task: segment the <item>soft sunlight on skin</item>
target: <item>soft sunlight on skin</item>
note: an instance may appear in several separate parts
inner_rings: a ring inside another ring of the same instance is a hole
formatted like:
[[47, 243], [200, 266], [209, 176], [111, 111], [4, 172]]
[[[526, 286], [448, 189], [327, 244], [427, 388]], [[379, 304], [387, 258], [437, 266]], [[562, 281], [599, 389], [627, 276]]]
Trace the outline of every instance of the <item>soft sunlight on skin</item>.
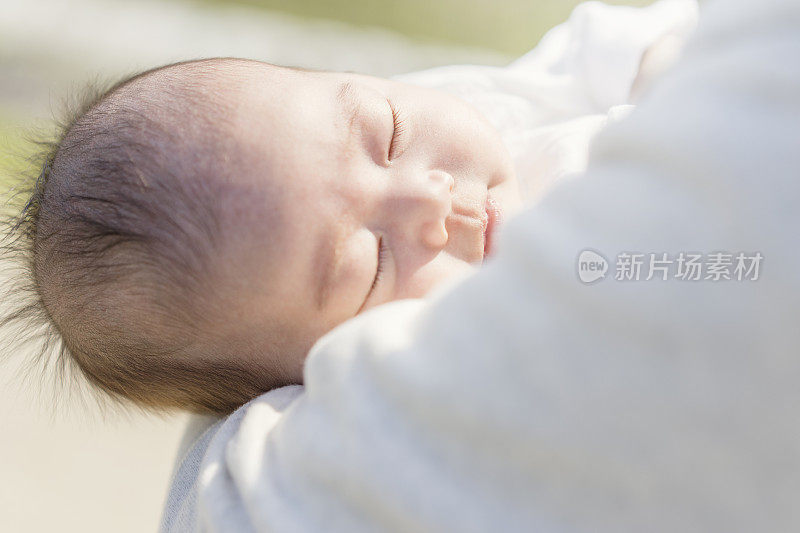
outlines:
[[520, 207], [512, 160], [497, 132], [479, 112], [461, 100], [441, 92], [360, 74], [307, 71], [273, 66], [265, 63], [238, 61], [228, 66], [235, 87], [218, 97], [232, 100], [235, 111], [227, 126], [242, 154], [236, 186], [252, 191], [247, 220], [253, 220], [232, 243], [226, 273], [230, 306], [237, 307], [242, 327], [265, 331], [258, 343], [283, 343], [282, 370], [301, 383], [304, 355], [317, 339], [341, 322], [375, 306], [397, 299], [421, 297], [442, 281], [480, 265], [484, 257], [488, 196], [494, 198], [505, 218]]

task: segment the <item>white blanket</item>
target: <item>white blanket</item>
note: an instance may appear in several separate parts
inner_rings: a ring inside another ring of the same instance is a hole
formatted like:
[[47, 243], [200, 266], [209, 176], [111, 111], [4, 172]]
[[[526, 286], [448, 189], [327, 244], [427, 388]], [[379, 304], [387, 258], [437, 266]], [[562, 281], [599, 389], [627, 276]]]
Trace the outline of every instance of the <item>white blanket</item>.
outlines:
[[[163, 531], [435, 531], [796, 531], [800, 523], [800, 361], [796, 355], [800, 339], [800, 254], [795, 236], [800, 220], [795, 203], [800, 196], [800, 6], [796, 0], [709, 0], [684, 57], [628, 118], [610, 126], [595, 141], [586, 175], [559, 183], [539, 203], [507, 223], [498, 255], [472, 276], [435, 292], [430, 299], [397, 301], [374, 309], [334, 329], [313, 347], [305, 367], [305, 387], [289, 387], [265, 394], [207, 430], [183, 457], [165, 506]], [[578, 254], [589, 247], [612, 259], [621, 252], [760, 252], [764, 258], [758, 281], [616, 281], [613, 270], [593, 285], [581, 284], [575, 271]]]

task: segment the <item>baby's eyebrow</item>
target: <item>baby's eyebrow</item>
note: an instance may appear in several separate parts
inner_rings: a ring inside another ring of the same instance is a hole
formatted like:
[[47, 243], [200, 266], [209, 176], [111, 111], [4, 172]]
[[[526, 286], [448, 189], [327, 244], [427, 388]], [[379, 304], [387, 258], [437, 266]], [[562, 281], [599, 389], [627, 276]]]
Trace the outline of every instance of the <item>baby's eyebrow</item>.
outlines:
[[330, 295], [333, 284], [342, 259], [342, 246], [345, 241], [341, 226], [338, 225], [331, 231], [324, 233], [318, 241], [313, 260], [317, 268], [318, 276], [317, 274], [318, 283], [316, 289], [316, 301], [318, 310], [323, 310]]
[[353, 82], [347, 81], [341, 83], [338, 88], [336, 96], [336, 100], [340, 109], [342, 110], [343, 117], [347, 125], [348, 133], [346, 138], [349, 139], [353, 137], [355, 120], [358, 115], [360, 108], [360, 100], [358, 97], [357, 90]]
[[[316, 288], [316, 301], [318, 310], [323, 310], [329, 297], [338, 270], [342, 260], [342, 247], [346, 238], [341, 227], [337, 227], [332, 231], [320, 238], [314, 254], [314, 263], [317, 267], [317, 274], [318, 284]], [[335, 99], [340, 110], [348, 131], [346, 141], [353, 139], [355, 127], [355, 120], [359, 113], [361, 104], [358, 95], [358, 90], [352, 81], [341, 82], [337, 89]]]

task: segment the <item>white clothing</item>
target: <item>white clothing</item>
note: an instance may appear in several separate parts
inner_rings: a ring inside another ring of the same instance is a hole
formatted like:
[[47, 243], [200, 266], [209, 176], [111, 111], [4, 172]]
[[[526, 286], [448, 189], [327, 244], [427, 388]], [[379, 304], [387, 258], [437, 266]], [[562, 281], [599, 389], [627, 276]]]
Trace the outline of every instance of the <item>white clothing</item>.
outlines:
[[[507, 222], [498, 254], [474, 275], [425, 299], [396, 301], [373, 309], [335, 328], [315, 344], [305, 365], [305, 385], [268, 392], [207, 431], [185, 455], [166, 504], [163, 530], [318, 532], [429, 531], [676, 532], [797, 531], [800, 526], [800, 386], [800, 327], [800, 251], [795, 234], [800, 224], [800, 136], [800, 4], [794, 0], [721, 0], [705, 2], [698, 29], [683, 57], [628, 118], [609, 126], [596, 138], [586, 175], [559, 183], [539, 203]], [[587, 286], [578, 281], [574, 266], [579, 252], [589, 247], [611, 254], [627, 251], [759, 251], [765, 258], [760, 280], [751, 282], [603, 281]]]

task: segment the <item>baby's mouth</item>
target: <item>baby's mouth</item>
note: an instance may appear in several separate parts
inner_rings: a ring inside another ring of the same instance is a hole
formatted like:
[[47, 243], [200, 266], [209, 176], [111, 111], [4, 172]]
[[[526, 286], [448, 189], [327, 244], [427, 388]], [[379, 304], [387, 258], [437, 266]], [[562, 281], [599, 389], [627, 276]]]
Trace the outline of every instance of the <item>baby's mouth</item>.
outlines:
[[503, 210], [491, 191], [486, 194], [483, 204], [479, 207], [474, 204], [453, 204], [451, 213], [447, 216], [445, 224], [449, 237], [448, 244], [450, 253], [475, 266], [480, 266], [488, 255], [493, 254], [496, 248], [496, 237], [497, 231], [503, 219]]
[[484, 235], [484, 259], [495, 252], [496, 245], [495, 243], [498, 230], [503, 221], [503, 216], [502, 211], [497, 201], [492, 196], [490, 192], [487, 196], [486, 205], [487, 222], [485, 226]]

